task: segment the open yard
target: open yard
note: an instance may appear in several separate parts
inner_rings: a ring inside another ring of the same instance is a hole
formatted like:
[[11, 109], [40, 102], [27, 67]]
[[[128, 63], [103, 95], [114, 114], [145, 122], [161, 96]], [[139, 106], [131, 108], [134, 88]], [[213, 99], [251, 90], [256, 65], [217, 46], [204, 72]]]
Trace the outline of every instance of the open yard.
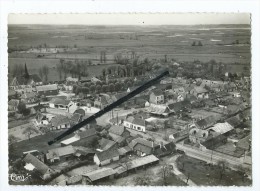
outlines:
[[[161, 173], [162, 163], [160, 160], [160, 163], [152, 167], [147, 168], [146, 170], [142, 170], [138, 171], [135, 173], [130, 173], [128, 176], [116, 179], [105, 181], [97, 185], [107, 185], [126, 186], [133, 186], [137, 185], [136, 183], [136, 179], [145, 177], [150, 181], [148, 181], [150, 186], [163, 186], [162, 171]], [[186, 184], [179, 179], [173, 174], [172, 173], [166, 178], [167, 186], [186, 186]]]
[[11, 148], [12, 150], [13, 151], [9, 152], [9, 159], [14, 160], [22, 156], [23, 152], [33, 150], [37, 150], [41, 152], [45, 152], [50, 149], [54, 148], [59, 147], [60, 144], [59, 143], [49, 146], [47, 142], [51, 140], [62, 133], [64, 131], [52, 131], [54, 132], [45, 133], [47, 134], [37, 136], [30, 139], [31, 140], [26, 140], [14, 143], [13, 143], [11, 147], [9, 147], [9, 151]]
[[206, 163], [202, 161], [183, 155], [177, 159], [177, 163], [179, 170], [183, 172], [185, 175], [190, 177], [190, 179], [198, 185], [205, 186], [234, 186], [232, 185], [239, 186], [250, 186], [253, 182], [245, 177], [243, 182], [242, 177], [237, 171], [235, 171], [230, 169], [226, 167], [222, 179], [220, 179], [220, 171], [218, 166], [210, 166]]

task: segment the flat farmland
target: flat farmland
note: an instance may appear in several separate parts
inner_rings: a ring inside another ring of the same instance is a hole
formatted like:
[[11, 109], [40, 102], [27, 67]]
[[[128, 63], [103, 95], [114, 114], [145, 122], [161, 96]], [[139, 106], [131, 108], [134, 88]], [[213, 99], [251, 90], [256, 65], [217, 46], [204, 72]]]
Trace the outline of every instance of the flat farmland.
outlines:
[[[100, 58], [100, 51], [106, 51], [108, 61], [113, 59], [115, 54], [119, 53], [126, 54], [134, 50], [139, 56], [151, 58], [162, 59], [166, 53], [169, 59], [174, 58], [183, 61], [192, 61], [196, 59], [203, 61], [207, 61], [214, 59], [219, 62], [230, 63], [234, 62], [241, 63], [250, 63], [250, 26], [246, 25], [230, 27], [224, 26], [191, 26], [187, 27], [173, 26], [148, 26], [144, 27], [130, 26], [61, 26], [57, 27], [49, 26], [32, 26], [28, 25], [22, 26], [15, 26], [11, 25], [9, 28], [9, 40], [8, 44], [9, 48], [19, 47], [28, 48], [45, 44], [49, 47], [65, 46], [74, 47], [75, 44], [79, 53], [67, 54], [47, 55], [51, 58], [56, 57], [66, 57], [87, 59], [91, 59], [95, 60]], [[198, 43], [200, 40], [203, 46], [190, 46], [194, 42]]]

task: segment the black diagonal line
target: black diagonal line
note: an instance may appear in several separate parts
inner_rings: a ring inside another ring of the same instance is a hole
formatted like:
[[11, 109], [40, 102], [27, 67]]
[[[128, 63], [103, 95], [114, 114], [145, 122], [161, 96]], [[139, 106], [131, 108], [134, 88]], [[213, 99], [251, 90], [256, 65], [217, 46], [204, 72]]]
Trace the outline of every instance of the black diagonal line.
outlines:
[[167, 71], [163, 72], [163, 73], [147, 82], [141, 86], [131, 92], [125, 96], [119, 99], [91, 116], [83, 121], [77, 124], [70, 128], [66, 131], [51, 141], [48, 142], [49, 146], [50, 145], [58, 141], [72, 133], [79, 129], [85, 125], [86, 125], [97, 118], [101, 116], [107, 112], [110, 111], [121, 104], [133, 97], [145, 90], [153, 85], [160, 79], [169, 74], [169, 72]]

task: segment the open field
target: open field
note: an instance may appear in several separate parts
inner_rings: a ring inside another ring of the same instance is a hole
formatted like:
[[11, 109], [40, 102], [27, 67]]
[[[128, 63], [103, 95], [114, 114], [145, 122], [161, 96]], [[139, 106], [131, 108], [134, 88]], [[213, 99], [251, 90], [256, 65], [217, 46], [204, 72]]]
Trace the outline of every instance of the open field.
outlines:
[[[156, 27], [152, 26], [139, 27], [131, 26], [63, 26], [33, 25], [10, 25], [8, 33], [9, 37], [8, 47], [10, 52], [9, 57], [9, 68], [14, 64], [22, 64], [26, 63], [30, 73], [38, 73], [38, 68], [45, 64], [50, 68], [49, 80], [57, 80], [57, 72], [55, 68], [60, 58], [67, 59], [92, 60], [93, 64], [100, 64], [100, 52], [105, 51], [107, 60], [106, 64], [97, 66], [88, 66], [88, 71], [91, 76], [100, 75], [103, 68], [105, 68], [113, 64], [114, 56], [119, 53], [124, 56], [130, 57], [132, 50], [136, 53], [139, 58], [146, 58], [159, 60], [164, 59], [164, 55], [167, 55], [168, 60], [175, 59], [179, 61], [189, 61], [199, 60], [202, 62], [207, 62], [213, 58], [218, 62], [231, 64], [236, 62], [236, 69], [240, 71], [247, 64], [251, 63], [250, 44], [250, 26], [246, 25], [236, 25], [229, 27], [220, 25], [218, 26], [165, 26]], [[50, 53], [39, 53], [45, 56], [41, 58], [37, 58], [38, 53], [27, 53], [24, 51], [10, 51], [16, 49], [27, 50], [32, 48], [40, 47], [54, 48], [63, 46], [71, 48], [68, 52]], [[190, 46], [195, 41], [197, 44], [200, 40], [203, 46]]]

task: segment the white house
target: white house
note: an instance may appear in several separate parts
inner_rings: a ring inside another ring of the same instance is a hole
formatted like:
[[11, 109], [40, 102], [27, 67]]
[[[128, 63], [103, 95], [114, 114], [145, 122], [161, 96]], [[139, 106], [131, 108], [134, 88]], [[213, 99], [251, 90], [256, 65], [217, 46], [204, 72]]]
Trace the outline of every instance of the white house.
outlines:
[[128, 117], [126, 120], [125, 119], [123, 123], [126, 128], [133, 129], [139, 131], [145, 132], [146, 130], [146, 125], [145, 120], [139, 118], [135, 118], [131, 116], [132, 117]]
[[93, 159], [95, 163], [99, 166], [102, 166], [108, 164], [112, 162], [120, 160], [119, 159], [119, 155], [120, 155], [118, 151], [115, 149], [108, 149], [110, 150], [103, 151], [99, 153], [97, 153], [94, 155], [94, 159]]

